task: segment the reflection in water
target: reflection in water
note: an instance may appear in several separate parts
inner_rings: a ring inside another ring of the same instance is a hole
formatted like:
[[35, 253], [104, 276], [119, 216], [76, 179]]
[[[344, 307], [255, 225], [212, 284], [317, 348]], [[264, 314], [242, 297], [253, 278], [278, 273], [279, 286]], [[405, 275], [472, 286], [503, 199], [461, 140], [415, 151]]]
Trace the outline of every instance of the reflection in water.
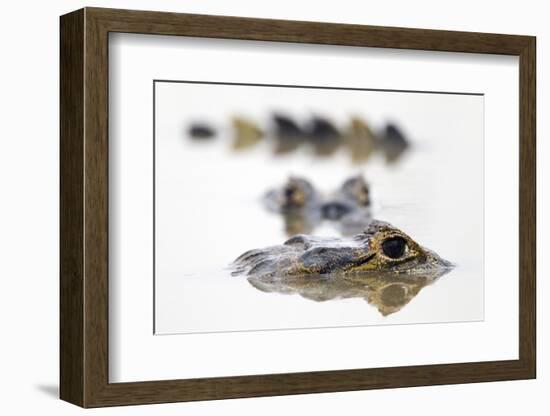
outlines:
[[[351, 117], [349, 124], [340, 129], [329, 118], [316, 115], [312, 117], [303, 125], [287, 115], [276, 113], [271, 116], [270, 124], [261, 127], [251, 120], [240, 117], [232, 117], [233, 140], [232, 147], [234, 151], [242, 151], [252, 148], [261, 142], [263, 138], [272, 139], [275, 143], [273, 149], [274, 154], [287, 154], [295, 151], [305, 144], [312, 146], [315, 156], [326, 157], [331, 156], [342, 146], [346, 148], [350, 154], [352, 162], [356, 164], [364, 163], [376, 152], [384, 156], [385, 162], [392, 163], [397, 162], [409, 147], [409, 141], [397, 125], [388, 123], [383, 130], [377, 133], [363, 120], [357, 117]], [[197, 122], [190, 125], [187, 132], [190, 137], [195, 140], [213, 139], [216, 135], [216, 128], [204, 122]]]
[[306, 299], [318, 302], [333, 300], [356, 298], [361, 298], [377, 308], [380, 313], [385, 316], [398, 312], [414, 298], [424, 287], [433, 283], [451, 269], [442, 269], [437, 273], [413, 276], [391, 273], [382, 273], [344, 276], [338, 275], [305, 275], [282, 278], [276, 278], [248, 277], [248, 282], [259, 291], [283, 294], [298, 294]]
[[284, 219], [286, 235], [291, 236], [297, 234], [308, 234], [313, 232], [324, 220], [329, 221], [339, 230], [342, 235], [353, 235], [363, 230], [371, 222], [370, 203], [370, 191], [369, 186], [362, 175], [357, 175], [347, 179], [333, 194], [324, 195], [315, 188], [311, 182], [303, 178], [292, 176], [280, 187], [268, 191], [263, 200], [265, 207], [270, 211], [281, 215]]
[[284, 226], [285, 232], [289, 237], [297, 234], [311, 234], [322, 222], [321, 212], [317, 210], [290, 210], [281, 214], [284, 221]]

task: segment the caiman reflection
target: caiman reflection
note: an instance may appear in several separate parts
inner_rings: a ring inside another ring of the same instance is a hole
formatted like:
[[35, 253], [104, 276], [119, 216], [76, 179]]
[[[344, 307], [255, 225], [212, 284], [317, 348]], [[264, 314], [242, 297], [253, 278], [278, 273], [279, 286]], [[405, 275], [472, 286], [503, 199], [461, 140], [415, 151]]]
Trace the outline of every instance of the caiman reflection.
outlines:
[[349, 238], [328, 238], [299, 235], [293, 237], [281, 245], [247, 251], [235, 260], [233, 275], [246, 275], [250, 283], [256, 288], [265, 292], [296, 293], [308, 299], [316, 301], [325, 301], [334, 299], [361, 298], [376, 306], [384, 316], [399, 310], [418, 294], [423, 287], [432, 283], [453, 268], [452, 264], [434, 252], [421, 246], [405, 233], [385, 222], [373, 220], [365, 231]]

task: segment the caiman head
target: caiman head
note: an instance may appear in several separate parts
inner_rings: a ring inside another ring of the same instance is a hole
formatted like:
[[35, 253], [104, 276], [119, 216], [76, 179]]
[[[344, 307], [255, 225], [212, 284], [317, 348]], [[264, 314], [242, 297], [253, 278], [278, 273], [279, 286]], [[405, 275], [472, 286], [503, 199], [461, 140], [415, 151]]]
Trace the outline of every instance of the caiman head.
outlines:
[[431, 250], [421, 246], [404, 232], [385, 222], [373, 220], [363, 232], [348, 238], [328, 238], [297, 235], [291, 238], [281, 245], [248, 251], [234, 261], [234, 275], [242, 274], [259, 278], [274, 279], [296, 276], [320, 276], [330, 274], [343, 277], [364, 274], [378, 273], [405, 274], [410, 277], [433, 275], [440, 275], [454, 266]]
[[269, 209], [276, 212], [291, 212], [302, 209], [315, 202], [318, 198], [317, 194], [312, 184], [305, 179], [294, 176], [290, 176], [285, 184], [279, 188], [271, 190], [265, 195], [264, 200]]
[[370, 197], [370, 187], [363, 176], [360, 174], [349, 178], [342, 184], [340, 192], [344, 198], [349, 199], [353, 201], [358, 205], [362, 207], [369, 206], [371, 202]]

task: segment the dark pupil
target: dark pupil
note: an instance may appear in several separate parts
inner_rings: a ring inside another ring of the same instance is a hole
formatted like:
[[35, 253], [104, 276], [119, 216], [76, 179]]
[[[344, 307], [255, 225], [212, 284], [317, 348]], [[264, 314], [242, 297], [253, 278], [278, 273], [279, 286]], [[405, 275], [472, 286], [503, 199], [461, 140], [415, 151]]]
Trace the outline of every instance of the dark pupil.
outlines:
[[295, 194], [297, 189], [289, 187], [285, 189], [285, 194], [286, 198], [291, 199]]
[[399, 237], [395, 237], [385, 240], [382, 244], [382, 249], [385, 255], [388, 257], [395, 259], [402, 257], [404, 255], [406, 247], [406, 242], [403, 238]]

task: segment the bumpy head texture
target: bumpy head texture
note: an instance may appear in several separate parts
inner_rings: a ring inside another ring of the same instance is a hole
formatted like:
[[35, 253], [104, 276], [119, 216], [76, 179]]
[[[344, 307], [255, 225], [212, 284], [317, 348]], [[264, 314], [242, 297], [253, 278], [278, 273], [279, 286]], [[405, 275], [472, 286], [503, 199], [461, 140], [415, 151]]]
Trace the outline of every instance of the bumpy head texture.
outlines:
[[284, 278], [289, 276], [318, 275], [335, 274], [344, 276], [363, 273], [374, 272], [404, 273], [410, 275], [424, 275], [450, 269], [453, 265], [430, 250], [423, 247], [402, 231], [385, 222], [373, 220], [363, 232], [349, 238], [327, 238], [296, 235], [280, 245], [248, 251], [234, 261], [234, 274], [241, 274], [263, 278]]

